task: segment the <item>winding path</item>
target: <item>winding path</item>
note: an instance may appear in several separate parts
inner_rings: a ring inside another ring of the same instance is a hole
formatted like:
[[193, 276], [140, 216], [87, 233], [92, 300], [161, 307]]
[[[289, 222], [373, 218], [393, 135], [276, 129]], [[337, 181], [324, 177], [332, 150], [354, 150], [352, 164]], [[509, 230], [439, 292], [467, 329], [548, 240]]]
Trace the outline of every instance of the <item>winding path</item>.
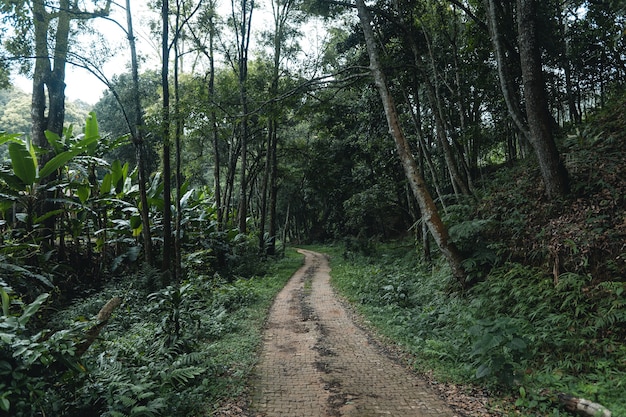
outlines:
[[377, 416], [420, 417], [432, 416], [455, 417], [455, 413], [421, 380], [409, 371], [379, 352], [366, 333], [353, 323], [331, 288], [328, 262], [323, 254], [300, 249], [305, 258], [304, 266], [297, 271], [277, 297], [269, 315], [262, 353], [253, 381], [252, 407], [258, 417], [288, 416], [292, 417]]

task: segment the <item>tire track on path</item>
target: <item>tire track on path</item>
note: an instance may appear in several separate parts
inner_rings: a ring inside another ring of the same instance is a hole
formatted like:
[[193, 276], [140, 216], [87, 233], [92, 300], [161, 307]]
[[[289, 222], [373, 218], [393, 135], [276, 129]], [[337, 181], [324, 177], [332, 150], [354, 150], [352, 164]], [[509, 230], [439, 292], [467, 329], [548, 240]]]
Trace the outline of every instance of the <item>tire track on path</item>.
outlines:
[[328, 261], [323, 254], [305, 250], [299, 250], [305, 257], [305, 262], [278, 295], [270, 312], [264, 336], [264, 342], [260, 360], [253, 379], [252, 407], [258, 417], [334, 417], [338, 416], [371, 417], [377, 416], [422, 417], [434, 416], [455, 417], [455, 413], [418, 377], [379, 352], [367, 334], [355, 325], [331, 288]]

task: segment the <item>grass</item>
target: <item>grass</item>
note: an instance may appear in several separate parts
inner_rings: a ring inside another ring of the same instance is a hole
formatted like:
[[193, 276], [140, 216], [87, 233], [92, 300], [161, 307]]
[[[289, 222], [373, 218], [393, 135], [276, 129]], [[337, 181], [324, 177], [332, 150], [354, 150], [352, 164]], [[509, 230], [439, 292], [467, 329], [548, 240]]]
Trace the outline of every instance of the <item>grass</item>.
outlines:
[[286, 251], [285, 258], [271, 265], [270, 269], [264, 277], [252, 280], [254, 290], [258, 297], [253, 303], [238, 310], [234, 318], [234, 330], [230, 332], [211, 346], [215, 361], [232, 371], [228, 376], [224, 375], [222, 382], [209, 399], [208, 403], [215, 405], [234, 399], [243, 393], [252, 371], [258, 360], [258, 354], [262, 339], [262, 333], [269, 310], [276, 296], [296, 270], [302, 265], [303, 257], [292, 249]]

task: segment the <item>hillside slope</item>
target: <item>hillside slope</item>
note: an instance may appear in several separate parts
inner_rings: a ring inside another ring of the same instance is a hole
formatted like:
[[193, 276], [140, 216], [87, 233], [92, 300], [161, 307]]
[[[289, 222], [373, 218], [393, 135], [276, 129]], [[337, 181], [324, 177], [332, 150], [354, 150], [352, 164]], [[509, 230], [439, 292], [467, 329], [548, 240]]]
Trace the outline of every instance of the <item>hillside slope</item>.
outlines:
[[[405, 242], [381, 246], [366, 255], [349, 252], [332, 257], [333, 278], [336, 287], [365, 314], [378, 331], [395, 342], [411, 357], [410, 361], [417, 371], [432, 376], [441, 383], [461, 385], [446, 389], [454, 393], [486, 389], [494, 396], [490, 404], [468, 415], [512, 415], [567, 416], [558, 396], [563, 393], [597, 402], [609, 408], [615, 416], [626, 415], [626, 280], [626, 117], [626, 96], [622, 96], [564, 139], [562, 151], [570, 174], [572, 191], [566, 200], [550, 202], [545, 198], [538, 168], [532, 160], [520, 161], [512, 166], [499, 167], [479, 182], [477, 200], [463, 201], [446, 209], [451, 234], [467, 255], [465, 265], [474, 286], [468, 291], [460, 291], [443, 262], [429, 263], [421, 259], [421, 248], [411, 252]], [[473, 400], [461, 402], [468, 407]]]

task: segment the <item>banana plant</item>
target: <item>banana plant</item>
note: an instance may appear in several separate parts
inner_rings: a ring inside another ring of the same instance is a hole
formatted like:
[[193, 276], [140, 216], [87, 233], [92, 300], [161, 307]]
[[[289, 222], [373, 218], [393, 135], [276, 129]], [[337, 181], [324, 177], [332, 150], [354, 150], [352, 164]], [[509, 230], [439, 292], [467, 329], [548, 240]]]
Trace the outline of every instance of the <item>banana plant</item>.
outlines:
[[97, 120], [94, 112], [91, 112], [86, 121], [85, 133], [74, 139], [70, 128], [63, 137], [47, 130], [46, 137], [54, 154], [52, 158], [43, 164], [40, 163], [40, 158], [44, 151], [35, 145], [28, 136], [0, 132], [0, 144], [8, 143], [8, 149], [11, 163], [9, 168], [0, 171], [0, 179], [4, 180], [7, 186], [3, 191], [3, 197], [15, 201], [22, 201], [25, 212], [21, 216], [26, 222], [29, 229], [35, 221], [41, 221], [58, 213], [54, 212], [44, 213], [39, 219], [33, 219], [34, 205], [38, 193], [43, 185], [50, 185], [45, 182], [48, 177], [63, 167], [73, 158], [81, 154], [95, 151], [99, 137]]
[[41, 167], [39, 163], [39, 157], [43, 151], [34, 145], [28, 136], [22, 137], [22, 135], [0, 133], [0, 144], [8, 143], [8, 147], [12, 170], [8, 176], [4, 173], [3, 178], [9, 185], [17, 186], [17, 191], [35, 192], [37, 187], [49, 176], [64, 166], [73, 158], [80, 154], [94, 150], [100, 137], [95, 113], [91, 112], [86, 121], [85, 133], [75, 141], [71, 141], [71, 127], [64, 140], [54, 132], [46, 131], [46, 137], [55, 155]]

